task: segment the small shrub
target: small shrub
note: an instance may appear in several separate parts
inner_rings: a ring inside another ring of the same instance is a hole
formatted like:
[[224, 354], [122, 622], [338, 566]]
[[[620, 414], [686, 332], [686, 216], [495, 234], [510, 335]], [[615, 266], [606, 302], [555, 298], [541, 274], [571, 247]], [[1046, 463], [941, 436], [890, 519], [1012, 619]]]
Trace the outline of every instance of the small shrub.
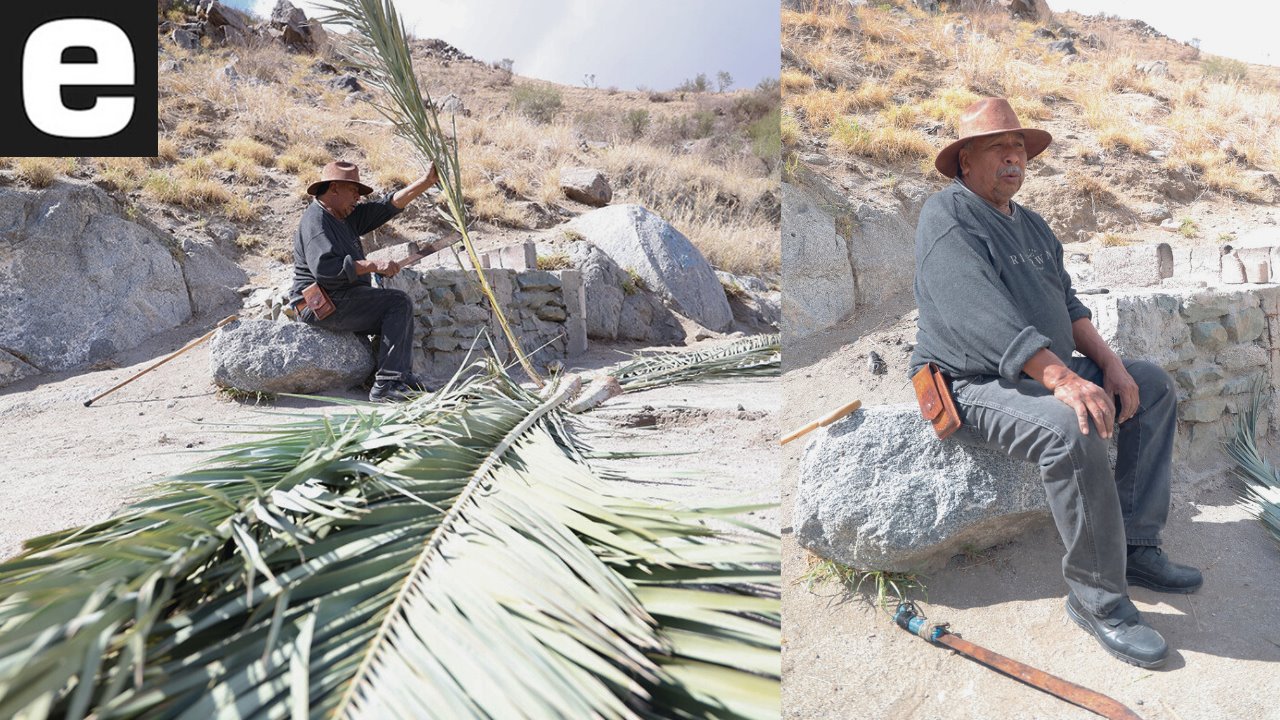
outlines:
[[752, 150], [755, 155], [766, 163], [767, 167], [771, 170], [777, 165], [780, 155], [782, 143], [781, 114], [781, 108], [776, 106], [773, 112], [752, 124], [748, 128], [748, 134], [752, 141]]
[[1102, 246], [1111, 247], [1125, 246], [1133, 244], [1132, 240], [1122, 235], [1115, 233], [1105, 233], [1101, 240]]
[[1194, 219], [1186, 217], [1181, 219], [1179, 226], [1178, 233], [1185, 238], [1194, 238], [1199, 236], [1199, 227]]
[[626, 268], [627, 277], [622, 284], [622, 289], [625, 295], [632, 295], [643, 290], [648, 289], [644, 280], [634, 269]]
[[540, 124], [548, 124], [556, 117], [562, 106], [562, 97], [560, 92], [553, 87], [530, 84], [524, 84], [516, 87], [512, 92], [512, 103], [517, 111], [531, 120]]
[[551, 254], [537, 256], [537, 269], [546, 271], [557, 270], [572, 269], [573, 265], [570, 261], [568, 254], [564, 252], [549, 253]]
[[694, 113], [693, 118], [694, 129], [693, 130], [694, 136], [698, 138], [704, 138], [708, 137], [713, 133], [715, 124], [716, 117], [714, 112], [709, 110], [702, 110]]
[[783, 145], [789, 147], [793, 147], [798, 143], [802, 136], [802, 130], [799, 122], [791, 113], [783, 113], [780, 119], [780, 139]]
[[1244, 81], [1248, 75], [1248, 65], [1242, 61], [1218, 56], [1208, 56], [1200, 63], [1203, 76], [1208, 79], [1224, 81]]
[[58, 176], [70, 172], [74, 167], [74, 159], [37, 157], [22, 157], [16, 159], [14, 163], [15, 172], [20, 179], [37, 188], [48, 188]]
[[251, 391], [234, 388], [220, 387], [218, 391], [218, 396], [227, 401], [243, 404], [251, 403], [256, 406], [259, 405], [274, 405], [277, 398], [276, 394], [262, 391]]
[[705, 73], [698, 73], [694, 78], [686, 80], [674, 89], [678, 92], [703, 93], [710, 89], [710, 82]]
[[624, 113], [624, 121], [632, 138], [639, 138], [644, 134], [650, 123], [650, 112], [646, 109], [634, 109]]

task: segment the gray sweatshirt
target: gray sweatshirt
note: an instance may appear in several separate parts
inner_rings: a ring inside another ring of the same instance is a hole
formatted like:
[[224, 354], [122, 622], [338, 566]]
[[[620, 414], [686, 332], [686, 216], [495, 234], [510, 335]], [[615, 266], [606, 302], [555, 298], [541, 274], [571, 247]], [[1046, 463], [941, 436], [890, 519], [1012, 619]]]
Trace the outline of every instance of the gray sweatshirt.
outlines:
[[1091, 318], [1091, 313], [1077, 298], [1064, 267], [1062, 246], [1040, 215], [1012, 202], [1012, 216], [1001, 213], [958, 181], [927, 199], [917, 224], [914, 292], [919, 311], [917, 342], [911, 361], [912, 374], [929, 361], [953, 377], [994, 374], [1014, 382], [1021, 378], [1023, 365], [1037, 352], [1046, 347], [1066, 362], [1075, 349], [1071, 325], [1077, 318]]

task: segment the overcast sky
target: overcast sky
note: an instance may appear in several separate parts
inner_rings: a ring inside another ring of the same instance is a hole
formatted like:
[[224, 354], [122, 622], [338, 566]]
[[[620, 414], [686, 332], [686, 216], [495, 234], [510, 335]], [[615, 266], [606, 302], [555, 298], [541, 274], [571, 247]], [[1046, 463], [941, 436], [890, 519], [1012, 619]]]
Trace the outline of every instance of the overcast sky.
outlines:
[[[714, 82], [718, 71], [729, 71], [735, 88], [754, 87], [761, 79], [778, 77], [780, 60], [780, 0], [397, 0], [396, 7], [409, 29], [418, 37], [442, 39], [466, 53], [486, 63], [511, 58], [516, 74], [572, 85], [584, 84], [584, 74], [593, 73], [598, 87], [669, 89], [701, 72]], [[248, 10], [267, 18], [276, 0], [227, 0], [230, 6]], [[321, 14], [307, 0], [292, 0], [311, 17]]]
[[1166, 36], [1185, 42], [1197, 37], [1204, 52], [1253, 63], [1280, 65], [1280, 50], [1277, 46], [1277, 33], [1280, 29], [1280, 3], [1260, 0], [1214, 0], [1211, 4], [1200, 0], [1127, 0], [1123, 3], [1112, 0], [1047, 0], [1051, 11], [1072, 11], [1088, 14], [1104, 12], [1122, 17], [1142, 19]]

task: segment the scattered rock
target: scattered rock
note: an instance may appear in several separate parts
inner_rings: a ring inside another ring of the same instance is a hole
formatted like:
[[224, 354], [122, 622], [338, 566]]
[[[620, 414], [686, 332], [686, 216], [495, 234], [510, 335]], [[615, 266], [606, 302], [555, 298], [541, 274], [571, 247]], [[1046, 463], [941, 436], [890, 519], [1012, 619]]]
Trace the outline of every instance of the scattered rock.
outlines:
[[596, 207], [606, 206], [612, 198], [612, 189], [606, 177], [600, 170], [592, 168], [561, 168], [559, 176], [559, 182], [560, 188], [569, 199]]

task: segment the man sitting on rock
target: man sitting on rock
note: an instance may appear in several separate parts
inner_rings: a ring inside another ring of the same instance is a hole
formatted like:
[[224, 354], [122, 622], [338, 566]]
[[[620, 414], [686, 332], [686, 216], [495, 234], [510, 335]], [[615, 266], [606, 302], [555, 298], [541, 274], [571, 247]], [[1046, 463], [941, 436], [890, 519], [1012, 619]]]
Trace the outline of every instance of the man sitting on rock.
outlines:
[[[375, 201], [360, 202], [361, 197], [372, 193], [372, 188], [360, 182], [357, 165], [337, 160], [324, 166], [320, 179], [306, 189], [316, 199], [305, 209], [294, 239], [294, 280], [289, 297], [302, 321], [330, 330], [377, 336], [379, 343], [375, 381], [368, 395], [371, 401], [400, 401], [429, 388], [412, 372], [413, 361], [414, 311], [411, 299], [401, 290], [373, 287], [372, 273], [391, 278], [401, 269], [394, 260], [366, 260], [360, 236], [376, 229], [400, 213], [415, 198], [439, 181], [434, 166], [410, 185]], [[336, 310], [320, 320], [302, 298], [304, 288], [316, 282], [327, 293]]]
[[[1203, 583], [1199, 570], [1170, 562], [1158, 546], [1169, 508], [1172, 445], [1176, 428], [1176, 394], [1169, 375], [1153, 363], [1120, 359], [1105, 343], [1091, 322], [1091, 312], [1078, 300], [1064, 266], [1062, 246], [1041, 216], [1011, 201], [1023, 182], [1027, 161], [1044, 151], [1052, 139], [1044, 130], [1023, 128], [1007, 100], [987, 97], [969, 106], [959, 119], [958, 139], [940, 151], [935, 167], [955, 182], [928, 198], [920, 216], [916, 235], [914, 292], [919, 309], [917, 345], [912, 358], [912, 373], [933, 362], [949, 377], [962, 426], [954, 438], [995, 448], [1038, 464], [1052, 514], [1066, 549], [1062, 567], [1069, 590], [1065, 608], [1072, 620], [1095, 636], [1109, 653], [1140, 667], [1160, 667], [1166, 660], [1167, 644], [1157, 631], [1147, 625], [1127, 595], [1129, 583], [1162, 592], [1190, 593]], [[1108, 459], [1109, 440], [1118, 430], [1118, 454], [1114, 474]]]

